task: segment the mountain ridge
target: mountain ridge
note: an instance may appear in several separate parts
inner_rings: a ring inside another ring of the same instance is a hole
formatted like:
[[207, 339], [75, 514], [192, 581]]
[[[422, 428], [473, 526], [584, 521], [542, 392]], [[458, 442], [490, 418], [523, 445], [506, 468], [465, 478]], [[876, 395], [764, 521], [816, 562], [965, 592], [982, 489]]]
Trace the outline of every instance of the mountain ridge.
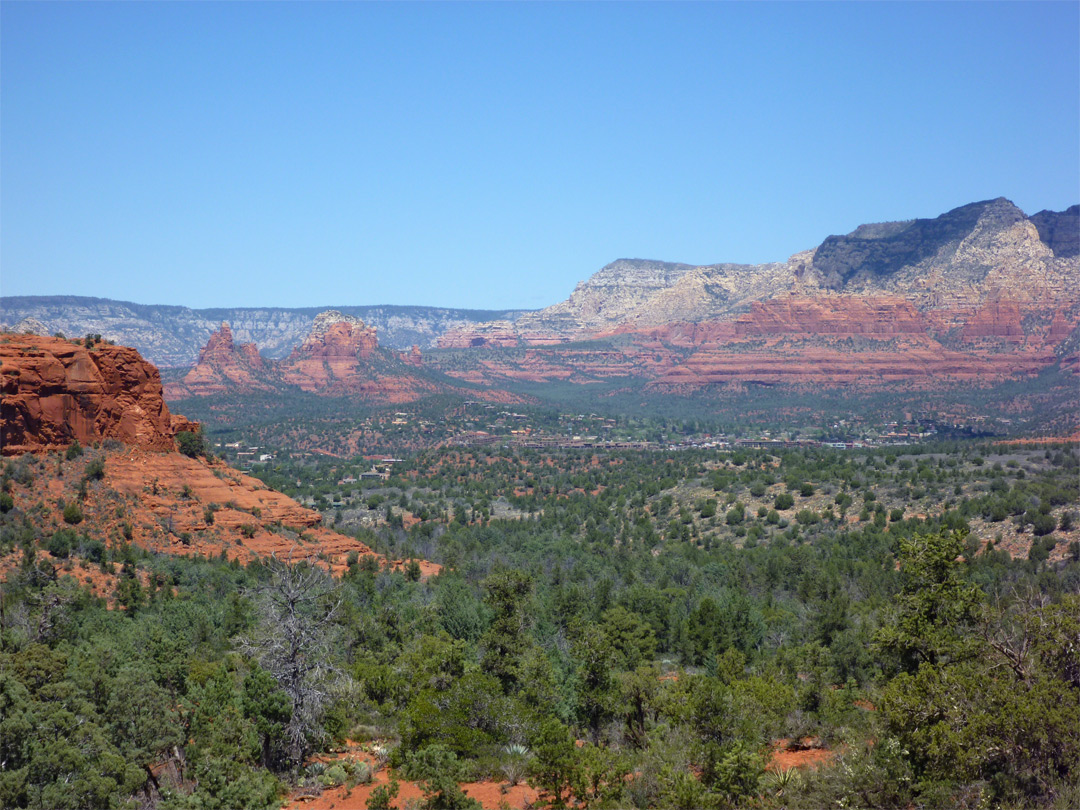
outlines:
[[196, 362], [200, 349], [223, 320], [230, 322], [238, 340], [255, 343], [261, 353], [272, 359], [284, 358], [304, 338], [317, 314], [331, 308], [358, 318], [379, 329], [385, 343], [393, 348], [407, 349], [413, 345], [428, 348], [449, 328], [506, 317], [515, 318], [525, 310], [486, 310], [397, 305], [376, 305], [320, 307], [223, 307], [196, 309], [178, 305], [140, 303], [85, 296], [0, 296], [0, 328], [14, 329], [25, 320], [36, 319], [48, 334], [59, 332], [71, 337], [97, 333], [114, 342], [131, 346], [160, 368], [190, 367]]
[[[1061, 212], [1042, 211], [1033, 219], [1004, 197], [962, 205], [933, 218], [861, 225], [848, 234], [827, 236], [818, 247], [794, 254], [785, 261], [751, 265], [724, 263], [697, 266], [648, 260], [617, 259], [578, 285], [566, 300], [523, 315], [513, 322], [513, 332], [520, 345], [548, 345], [585, 339], [617, 330], [654, 327], [678, 321], [731, 320], [750, 309], [751, 303], [784, 294], [811, 296], [838, 292], [862, 295], [904, 295], [922, 311], [943, 307], [979, 308], [1000, 293], [1024, 301], [1056, 304], [1070, 301], [1080, 276], [1076, 245], [1080, 240], [1080, 205]], [[491, 324], [449, 331], [438, 340], [439, 347], [481, 346]], [[500, 345], [509, 345], [508, 335], [500, 333]]]

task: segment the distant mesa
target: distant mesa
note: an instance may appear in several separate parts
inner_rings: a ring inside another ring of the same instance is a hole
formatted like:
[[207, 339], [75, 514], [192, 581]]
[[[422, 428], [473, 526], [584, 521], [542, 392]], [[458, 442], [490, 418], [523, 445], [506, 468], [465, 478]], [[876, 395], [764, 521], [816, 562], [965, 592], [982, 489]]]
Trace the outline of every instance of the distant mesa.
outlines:
[[[439, 340], [440, 347], [484, 351], [486, 359], [461, 371], [456, 358], [433, 357], [431, 363], [448, 374], [479, 383], [563, 381], [586, 383], [622, 376], [645, 377], [652, 389], [683, 393], [729, 382], [867, 387], [912, 382], [919, 387], [948, 386], [960, 381], [982, 384], [1031, 375], [1059, 361], [1064, 369], [1075, 369], [1074, 351], [1059, 348], [1074, 340], [1080, 323], [1080, 206], [1059, 213], [1044, 211], [1030, 218], [1005, 198], [962, 206], [932, 219], [862, 225], [849, 235], [828, 237], [815, 249], [794, 255], [785, 262], [756, 265], [723, 264], [699, 266], [632, 259], [614, 261], [577, 286], [567, 300], [510, 321], [492, 321], [450, 331]], [[499, 353], [498, 348], [529, 347], [523, 356]]]

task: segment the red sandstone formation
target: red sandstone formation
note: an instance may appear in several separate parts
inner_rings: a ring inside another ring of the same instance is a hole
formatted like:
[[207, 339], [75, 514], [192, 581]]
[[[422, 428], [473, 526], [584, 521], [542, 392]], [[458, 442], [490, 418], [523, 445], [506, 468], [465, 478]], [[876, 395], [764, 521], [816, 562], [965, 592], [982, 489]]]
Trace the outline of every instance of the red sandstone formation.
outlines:
[[169, 384], [165, 393], [171, 399], [225, 393], [248, 393], [254, 391], [271, 391], [287, 386], [296, 386], [306, 391], [333, 396], [349, 395], [380, 404], [405, 404], [435, 393], [455, 394], [501, 403], [520, 403], [527, 400], [503, 391], [466, 391], [432, 381], [415, 370], [424, 366], [419, 347], [415, 346], [407, 353], [379, 348], [375, 329], [367, 327], [358, 319], [329, 310], [316, 317], [310, 333], [286, 360], [278, 362], [263, 360], [254, 344], [235, 344], [227, 322], [214, 333], [200, 354], [199, 362], [180, 383]]
[[[294, 349], [281, 367], [283, 381], [307, 391], [372, 394], [377, 391], [369, 363], [363, 362], [374, 359], [378, 349], [376, 330], [365, 326], [361, 320], [333, 311], [326, 311], [317, 316], [310, 332], [301, 345]], [[389, 392], [388, 402], [403, 402], [400, 391]]]
[[180, 429], [194, 427], [186, 420], [174, 422], [164, 401], [159, 371], [131, 348], [97, 343], [91, 349], [64, 339], [10, 334], [0, 335], [0, 365], [3, 399], [0, 409], [0, 442], [4, 455], [63, 448], [76, 440], [87, 445], [110, 437], [133, 446], [160, 451], [174, 450], [173, 436]]
[[618, 338], [613, 349], [600, 342], [596, 348], [531, 349], [520, 359], [492, 353], [467, 370], [447, 369], [447, 373], [474, 383], [495, 383], [500, 380], [593, 382], [619, 376], [649, 377], [651, 389], [683, 392], [721, 383], [744, 383], [872, 387], [902, 383], [925, 389], [957, 383], [982, 384], [1031, 375], [1058, 361], [1053, 349], [1076, 329], [1077, 307], [1047, 312], [1001, 297], [978, 309], [936, 310], [921, 314], [908, 299], [890, 295], [869, 296], [828, 294], [811, 297], [789, 295], [752, 303], [749, 311], [730, 322], [674, 323], [643, 330], [626, 324], [603, 338]]
[[884, 338], [902, 335], [926, 335], [926, 324], [912, 304], [904, 298], [891, 296], [863, 297], [837, 295], [811, 298], [784, 297], [752, 302], [751, 311], [738, 317], [735, 322], [735, 332], [738, 337], [789, 334], [803, 334], [849, 336], [861, 335]]
[[1025, 337], [1020, 306], [1016, 301], [1008, 300], [989, 301], [986, 306], [976, 312], [964, 326], [962, 334], [964, 340], [971, 340], [979, 338], [996, 338], [1018, 343], [1023, 341]]
[[[343, 570], [348, 553], [374, 554], [364, 543], [321, 526], [322, 516], [219, 461], [211, 463], [175, 452], [175, 434], [199, 429], [197, 424], [170, 412], [163, 399], [159, 372], [133, 349], [100, 343], [90, 348], [61, 339], [0, 333], [0, 370], [3, 398], [0, 410], [0, 434], [4, 456], [61, 449], [76, 440], [87, 445], [111, 438], [127, 444], [126, 450], [95, 450], [63, 466], [88, 464], [92, 454], [103, 463], [103, 478], [78, 495], [75, 490], [86, 479], [80, 470], [38, 480], [32, 485], [13, 484], [12, 493], [16, 506], [52, 501], [58, 508], [41, 513], [36, 519], [44, 532], [63, 527], [60, 502], [80, 499], [86, 527], [102, 537], [119, 536], [120, 523], [125, 523], [134, 543], [164, 553], [225, 555], [243, 561], [274, 554], [284, 558], [323, 555], [332, 569]], [[422, 576], [438, 573], [439, 565], [420, 562]]]
[[223, 322], [218, 331], [212, 333], [206, 345], [201, 351], [197, 365], [190, 370], [181, 383], [174, 383], [166, 386], [166, 395], [171, 399], [189, 396], [202, 396], [225, 392], [248, 392], [258, 390], [271, 390], [272, 386], [265, 379], [269, 368], [254, 343], [235, 344], [229, 323]]
[[[280, 365], [281, 381], [318, 394], [356, 396], [365, 400], [387, 404], [405, 404], [435, 393], [465, 393], [460, 390], [436, 383], [413, 370], [423, 365], [418, 347], [414, 347], [406, 360], [397, 352], [379, 348], [375, 329], [366, 327], [360, 320], [329, 310], [316, 317], [310, 336]], [[494, 397], [495, 401], [520, 402], [521, 398], [500, 392], [486, 396], [481, 392], [468, 392], [469, 397], [484, 399]]]

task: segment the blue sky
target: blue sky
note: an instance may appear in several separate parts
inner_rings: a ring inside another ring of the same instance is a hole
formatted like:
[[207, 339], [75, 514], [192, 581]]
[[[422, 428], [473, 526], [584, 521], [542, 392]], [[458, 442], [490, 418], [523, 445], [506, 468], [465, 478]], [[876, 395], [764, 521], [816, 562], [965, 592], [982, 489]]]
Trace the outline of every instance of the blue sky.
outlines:
[[927, 217], [975, 200], [1007, 196], [1029, 213], [1080, 201], [1080, 4], [1074, 3], [105, 3], [0, 3], [0, 294], [76, 294], [191, 306], [418, 304], [477, 308], [540, 307], [565, 298], [576, 283], [619, 256], [702, 263], [776, 261], [865, 222]]

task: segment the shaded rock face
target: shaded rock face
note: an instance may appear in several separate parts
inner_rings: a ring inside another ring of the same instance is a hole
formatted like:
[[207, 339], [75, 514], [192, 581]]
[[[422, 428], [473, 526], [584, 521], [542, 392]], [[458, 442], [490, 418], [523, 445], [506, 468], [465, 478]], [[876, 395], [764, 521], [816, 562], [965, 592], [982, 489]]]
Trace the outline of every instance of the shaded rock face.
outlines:
[[976, 203], [960, 207], [933, 219], [918, 219], [904, 223], [887, 223], [861, 227], [847, 236], [830, 236], [818, 247], [813, 260], [813, 268], [824, 277], [828, 286], [838, 289], [858, 272], [873, 276], [887, 276], [904, 267], [915, 265], [938, 254], [945, 245], [958, 244], [979, 225], [994, 230], [1005, 229], [1025, 219], [1023, 212], [1003, 197], [992, 201]]
[[194, 426], [184, 420], [175, 423], [164, 400], [159, 372], [132, 348], [97, 344], [91, 349], [63, 339], [25, 335], [1, 334], [0, 339], [0, 371], [3, 399], [0, 409], [0, 442], [4, 455], [63, 448], [76, 440], [87, 445], [110, 437], [135, 447], [161, 451], [174, 450], [174, 433]]
[[1032, 216], [1031, 221], [1036, 226], [1041, 240], [1060, 258], [1068, 258], [1080, 255], [1080, 205], [1074, 205], [1063, 212], [1044, 210]]

